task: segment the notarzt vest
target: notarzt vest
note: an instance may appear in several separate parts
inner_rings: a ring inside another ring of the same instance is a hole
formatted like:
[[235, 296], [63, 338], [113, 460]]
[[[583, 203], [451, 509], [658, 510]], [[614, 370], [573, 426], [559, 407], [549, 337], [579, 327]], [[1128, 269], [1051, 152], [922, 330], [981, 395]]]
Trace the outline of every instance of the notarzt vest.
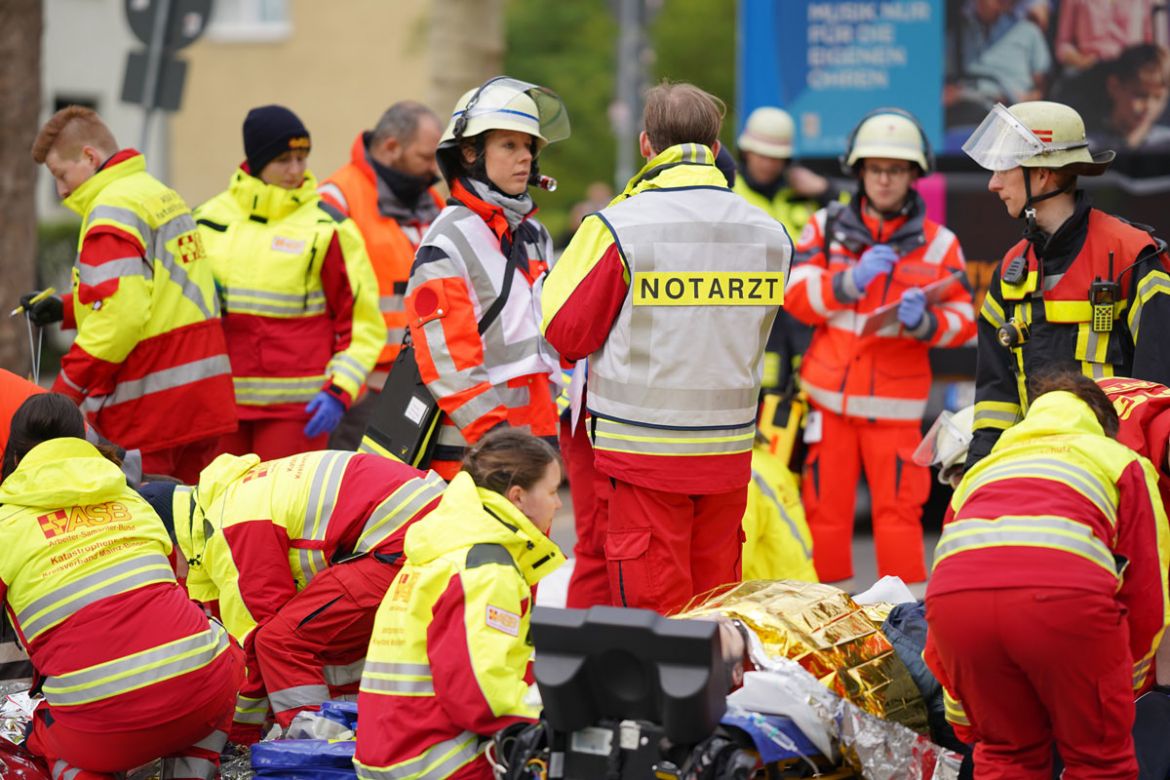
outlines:
[[599, 418], [597, 446], [614, 448], [602, 440], [608, 421], [653, 429], [702, 430], [748, 428], [746, 437], [689, 435], [683, 439], [667, 435], [629, 440], [624, 450], [649, 454], [716, 454], [750, 450], [765, 342], [781, 303], [793, 244], [780, 224], [727, 189], [704, 186], [648, 190], [599, 212], [613, 234], [630, 274], [630, 290], [604, 346], [589, 359], [588, 402], [590, 411]]

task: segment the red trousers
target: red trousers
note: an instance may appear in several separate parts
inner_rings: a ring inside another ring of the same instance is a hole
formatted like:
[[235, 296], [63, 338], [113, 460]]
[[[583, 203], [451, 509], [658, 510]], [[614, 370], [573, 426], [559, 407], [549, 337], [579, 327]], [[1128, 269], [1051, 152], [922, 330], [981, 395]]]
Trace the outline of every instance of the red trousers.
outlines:
[[922, 508], [930, 494], [930, 469], [913, 464], [912, 455], [922, 437], [918, 424], [879, 424], [822, 411], [822, 439], [810, 446], [802, 486], [802, 498], [813, 541], [814, 564], [821, 582], [843, 581], [853, 576], [852, 545], [856, 491], [862, 466], [870, 489], [872, 504], [872, 519], [879, 576], [894, 575], [908, 583], [923, 582], [926, 576], [921, 520]]
[[568, 587], [566, 607], [585, 609], [595, 605], [610, 605], [614, 603], [610, 587], [605, 551], [605, 542], [608, 523], [609, 503], [613, 488], [608, 477], [595, 470], [593, 451], [584, 420], [579, 421], [576, 432], [571, 434], [569, 420], [562, 420], [560, 434], [560, 448], [567, 469], [576, 529], [576, 542], [574, 548], [574, 566]]
[[198, 440], [173, 447], [141, 452], [143, 474], [166, 475], [172, 476], [187, 484], [197, 484], [200, 472], [213, 460], [219, 450], [221, 436], [217, 436]]
[[328, 444], [329, 434], [325, 433], [311, 439], [305, 436], [304, 430], [307, 420], [273, 419], [241, 420], [236, 432], [224, 435], [220, 441], [219, 451], [237, 455], [255, 453], [264, 461], [286, 457], [304, 452], [325, 449]]
[[237, 690], [243, 675], [243, 653], [234, 645], [227, 651], [231, 656], [228, 673], [219, 680], [221, 692], [204, 707], [177, 715], [174, 719], [139, 730], [91, 732], [72, 729], [53, 717], [52, 707], [43, 702], [36, 710], [25, 748], [44, 761], [55, 780], [111, 780], [120, 774], [163, 756], [163, 776], [180, 780], [213, 780], [218, 777], [220, 754], [227, 740]]
[[1065, 765], [1063, 780], [1132, 780], [1139, 775], [1131, 733], [1134, 717], [1131, 656], [1125, 610], [1112, 595], [1068, 588], [965, 590], [926, 598], [930, 643], [927, 658], [940, 680], [960, 699], [977, 741], [974, 756], [976, 780], [1051, 780], [1052, 750], [1054, 742]]
[[256, 631], [255, 650], [262, 679], [277, 722], [286, 728], [299, 711], [318, 709], [322, 702], [332, 697], [357, 693], [376, 612], [400, 567], [399, 562], [388, 563], [372, 554], [349, 562], [331, 566], [320, 573], [273, 617]]
[[725, 493], [702, 495], [675, 494], [617, 481], [609, 505], [609, 526], [604, 544], [611, 589], [615, 605], [651, 609], [664, 614], [679, 611], [693, 596], [725, 583], [741, 580], [741, 552], [744, 536], [741, 525], [747, 499], [747, 486]]

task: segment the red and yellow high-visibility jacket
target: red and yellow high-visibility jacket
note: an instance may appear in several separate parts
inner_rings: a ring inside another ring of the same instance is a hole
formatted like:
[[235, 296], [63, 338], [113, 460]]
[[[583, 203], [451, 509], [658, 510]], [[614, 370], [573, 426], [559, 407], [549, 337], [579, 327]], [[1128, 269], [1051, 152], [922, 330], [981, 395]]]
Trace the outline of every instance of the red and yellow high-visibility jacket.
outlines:
[[309, 419], [304, 406], [323, 388], [348, 406], [357, 396], [385, 341], [385, 326], [377, 306], [377, 287], [357, 225], [321, 201], [310, 173], [295, 190], [269, 185], [242, 169], [235, 172], [229, 189], [200, 206], [195, 213], [223, 301], [225, 333], [232, 366], [236, 405], [241, 419]]
[[162, 522], [145, 501], [126, 485], [125, 476], [87, 441], [62, 437], [34, 446], [0, 488], [0, 594], [41, 681], [54, 718], [82, 731], [98, 732], [143, 729], [205, 706], [223, 690], [216, 680], [231, 671], [230, 638], [221, 625], [210, 622], [176, 583], [168, 558], [172, 545]]
[[[216, 603], [227, 630], [243, 645], [247, 656], [248, 678], [240, 697], [250, 701], [238, 707], [237, 722], [263, 722], [267, 706], [254, 650], [254, 630], [268, 621], [321, 571], [340, 561], [364, 554], [401, 555], [407, 529], [436, 506], [446, 485], [440, 477], [380, 456], [340, 451], [316, 451], [262, 463], [257, 456], [221, 455], [203, 471], [193, 501], [190, 487], [175, 490], [176, 536], [184, 556], [191, 562], [186, 586], [193, 599]], [[205, 534], [205, 519], [213, 533]]]
[[467, 472], [454, 477], [438, 509], [407, 532], [406, 562], [379, 609], [363, 675], [358, 703], [364, 719], [359, 735], [354, 764], [360, 779], [371, 780], [392, 777], [402, 780], [450, 777], [477, 757], [479, 740], [516, 721], [536, 719], [540, 711], [525, 699], [531, 680], [529, 625], [534, 585], [564, 562], [563, 553], [503, 496], [476, 486]]
[[[953, 232], [927, 219], [921, 198], [912, 191], [910, 204], [903, 214], [886, 222], [864, 211], [864, 197], [848, 205], [837, 204], [816, 213], [799, 238], [784, 307], [800, 321], [816, 327], [801, 366], [801, 385], [817, 408], [841, 415], [882, 421], [915, 422], [923, 417], [932, 376], [928, 356], [929, 347], [959, 347], [975, 334], [975, 318], [962, 250]], [[882, 305], [897, 304], [906, 290], [934, 283], [956, 273], [962, 274], [937, 303], [929, 305], [921, 326], [911, 332], [896, 321], [868, 336], [861, 333], [868, 316]], [[890, 273], [877, 276], [863, 292], [855, 287], [851, 271], [865, 250], [876, 244], [889, 244], [900, 256]], [[825, 253], [826, 218], [830, 224], [829, 257]]]
[[[1068, 392], [1051, 392], [1037, 398], [1022, 421], [1003, 433], [989, 455], [969, 470], [954, 493], [935, 555], [935, 564], [928, 588], [928, 598], [962, 590], [1008, 588], [1075, 588], [1113, 595], [1124, 605], [1133, 662], [1133, 687], [1136, 693], [1152, 684], [1154, 655], [1170, 617], [1167, 576], [1170, 561], [1170, 528], [1158, 493], [1157, 472], [1151, 463], [1120, 442], [1106, 437], [1089, 406]], [[948, 717], [962, 725], [962, 709], [954, 701], [948, 702]]]
[[[409, 280], [406, 307], [420, 375], [444, 413], [433, 458], [454, 465], [440, 469], [448, 478], [457, 470], [465, 449], [503, 421], [538, 436], [556, 436], [558, 428], [554, 383], [560, 374], [559, 358], [540, 334], [540, 289], [553, 257], [551, 239], [543, 226], [527, 217], [513, 231], [501, 207], [482, 200], [459, 180], [453, 186], [453, 201], [433, 223], [417, 253]], [[480, 321], [498, 299], [508, 273], [512, 278], [506, 304], [482, 334], [479, 330]], [[510, 267], [507, 252], [515, 257]]]
[[386, 341], [377, 362], [376, 370], [388, 371], [399, 351], [407, 324], [404, 297], [416, 249], [429, 226], [444, 205], [436, 189], [430, 188], [412, 209], [400, 204], [380, 181], [370, 162], [367, 150], [370, 133], [363, 133], [356, 138], [351, 150], [351, 160], [332, 174], [318, 188], [323, 200], [337, 208], [356, 223], [364, 238], [367, 252], [379, 289], [379, 305], [387, 330]]
[[119, 152], [99, 171], [65, 199], [64, 204], [84, 217], [70, 296], [66, 296], [65, 328], [77, 327], [77, 338], [63, 359], [53, 390], [70, 396], [81, 405], [89, 421], [107, 437], [125, 447], [149, 451], [215, 436], [235, 430], [236, 418], [231, 401], [230, 369], [211, 269], [189, 209], [180, 196], [147, 173], [143, 155], [130, 149]]

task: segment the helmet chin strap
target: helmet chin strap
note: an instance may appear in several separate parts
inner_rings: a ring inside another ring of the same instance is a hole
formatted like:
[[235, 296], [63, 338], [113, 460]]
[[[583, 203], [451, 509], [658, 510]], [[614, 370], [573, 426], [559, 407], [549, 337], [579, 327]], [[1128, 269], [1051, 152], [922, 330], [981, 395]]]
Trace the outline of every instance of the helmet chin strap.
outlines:
[[1032, 195], [1030, 183], [1030, 173], [1027, 168], [1023, 168], [1023, 176], [1026, 199], [1025, 204], [1020, 216], [1025, 222], [1024, 237], [1033, 244], [1040, 244], [1047, 240], [1045, 234], [1039, 227], [1036, 220], [1036, 210], [1035, 205], [1041, 202], [1068, 192], [1074, 187], [1072, 182], [1050, 192], [1037, 196]]

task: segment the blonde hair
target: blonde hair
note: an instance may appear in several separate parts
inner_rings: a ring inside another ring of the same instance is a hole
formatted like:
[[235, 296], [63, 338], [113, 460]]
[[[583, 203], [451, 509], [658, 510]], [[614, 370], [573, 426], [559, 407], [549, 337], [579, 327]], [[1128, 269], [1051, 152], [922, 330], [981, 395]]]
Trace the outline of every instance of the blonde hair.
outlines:
[[58, 111], [41, 127], [31, 149], [32, 157], [36, 163], [43, 164], [51, 150], [56, 149], [59, 157], [68, 160], [78, 159], [84, 146], [92, 146], [106, 158], [118, 151], [118, 145], [110, 130], [94, 110], [83, 106], [71, 105]]

